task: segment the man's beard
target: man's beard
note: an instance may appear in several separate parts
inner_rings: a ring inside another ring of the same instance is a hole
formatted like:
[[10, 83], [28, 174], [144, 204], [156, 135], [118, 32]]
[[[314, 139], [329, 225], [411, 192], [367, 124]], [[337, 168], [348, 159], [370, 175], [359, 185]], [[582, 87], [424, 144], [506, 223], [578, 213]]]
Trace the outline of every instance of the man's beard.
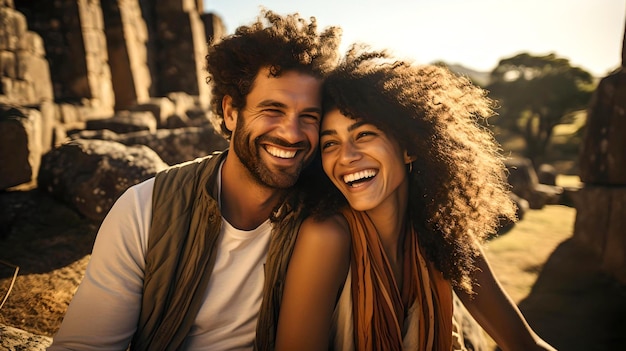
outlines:
[[[284, 189], [293, 186], [297, 181], [301, 171], [305, 164], [301, 164], [294, 168], [280, 168], [274, 171], [262, 162], [260, 152], [261, 147], [260, 142], [264, 140], [270, 141], [277, 145], [288, 147], [307, 145], [306, 151], [309, 152], [310, 146], [308, 143], [302, 142], [295, 145], [289, 144], [282, 140], [262, 135], [252, 140], [248, 129], [244, 125], [241, 114], [237, 121], [237, 128], [235, 133], [233, 133], [233, 149], [242, 163], [248, 170], [254, 179], [261, 185], [273, 188]], [[309, 157], [305, 162], [311, 161]]]

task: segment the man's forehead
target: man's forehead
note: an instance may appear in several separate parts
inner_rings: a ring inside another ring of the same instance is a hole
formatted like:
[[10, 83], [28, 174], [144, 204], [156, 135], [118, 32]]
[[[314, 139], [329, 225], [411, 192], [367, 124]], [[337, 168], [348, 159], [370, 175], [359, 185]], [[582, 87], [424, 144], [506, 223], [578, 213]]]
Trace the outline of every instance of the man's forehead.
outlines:
[[318, 78], [313, 75], [296, 70], [290, 70], [282, 71], [278, 77], [270, 74], [268, 67], [259, 71], [249, 91], [248, 97], [256, 96], [258, 98], [262, 96], [276, 93], [288, 96], [311, 99], [318, 100], [321, 104], [321, 95], [322, 79]]
[[295, 69], [284, 69], [280, 70], [274, 69], [270, 66], [264, 66], [259, 69], [256, 75], [254, 81], [256, 81], [260, 78], [267, 79], [278, 79], [283, 78], [286, 76], [299, 76], [304, 78], [313, 79], [319, 80], [321, 83], [321, 79], [311, 72]]

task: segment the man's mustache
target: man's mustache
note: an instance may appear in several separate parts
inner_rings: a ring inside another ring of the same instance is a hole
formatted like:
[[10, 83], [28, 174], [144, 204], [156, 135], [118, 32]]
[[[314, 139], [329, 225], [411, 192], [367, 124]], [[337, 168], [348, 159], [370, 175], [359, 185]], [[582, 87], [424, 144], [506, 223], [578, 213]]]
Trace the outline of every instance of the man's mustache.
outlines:
[[312, 147], [311, 146], [310, 142], [306, 141], [302, 141], [295, 143], [290, 143], [283, 139], [275, 137], [267, 136], [260, 136], [256, 138], [256, 142], [258, 143], [263, 142], [268, 142], [280, 146], [288, 148], [298, 148], [309, 149]]

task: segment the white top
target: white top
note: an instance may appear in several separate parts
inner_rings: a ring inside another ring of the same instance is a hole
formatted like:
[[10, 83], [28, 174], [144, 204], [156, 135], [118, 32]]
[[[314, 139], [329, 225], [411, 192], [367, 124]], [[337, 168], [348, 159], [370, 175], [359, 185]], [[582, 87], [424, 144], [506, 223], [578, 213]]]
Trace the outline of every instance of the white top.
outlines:
[[[67, 311], [61, 327], [48, 350], [126, 350], [136, 329], [141, 303], [146, 252], [151, 221], [154, 177], [128, 189], [116, 202], [102, 223], [96, 238], [91, 258], [82, 281]], [[252, 350], [257, 320], [262, 298], [264, 278], [264, 265], [269, 244], [271, 226], [269, 219], [252, 231], [238, 230], [223, 219], [214, 270], [209, 281], [205, 299], [184, 346], [185, 350]], [[221, 182], [221, 173], [217, 182]]]

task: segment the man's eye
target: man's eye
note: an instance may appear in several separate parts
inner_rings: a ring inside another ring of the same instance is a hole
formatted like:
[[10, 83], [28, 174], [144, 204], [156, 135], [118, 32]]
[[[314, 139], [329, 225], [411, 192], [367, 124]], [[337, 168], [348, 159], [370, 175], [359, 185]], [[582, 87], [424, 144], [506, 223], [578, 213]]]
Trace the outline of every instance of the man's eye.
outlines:
[[278, 109], [264, 109], [263, 112], [267, 114], [273, 115], [277, 115], [282, 114], [282, 111]]
[[301, 115], [301, 119], [302, 118], [308, 123], [313, 123], [317, 124], [321, 121], [320, 120], [319, 116], [306, 114], [307, 115]]

